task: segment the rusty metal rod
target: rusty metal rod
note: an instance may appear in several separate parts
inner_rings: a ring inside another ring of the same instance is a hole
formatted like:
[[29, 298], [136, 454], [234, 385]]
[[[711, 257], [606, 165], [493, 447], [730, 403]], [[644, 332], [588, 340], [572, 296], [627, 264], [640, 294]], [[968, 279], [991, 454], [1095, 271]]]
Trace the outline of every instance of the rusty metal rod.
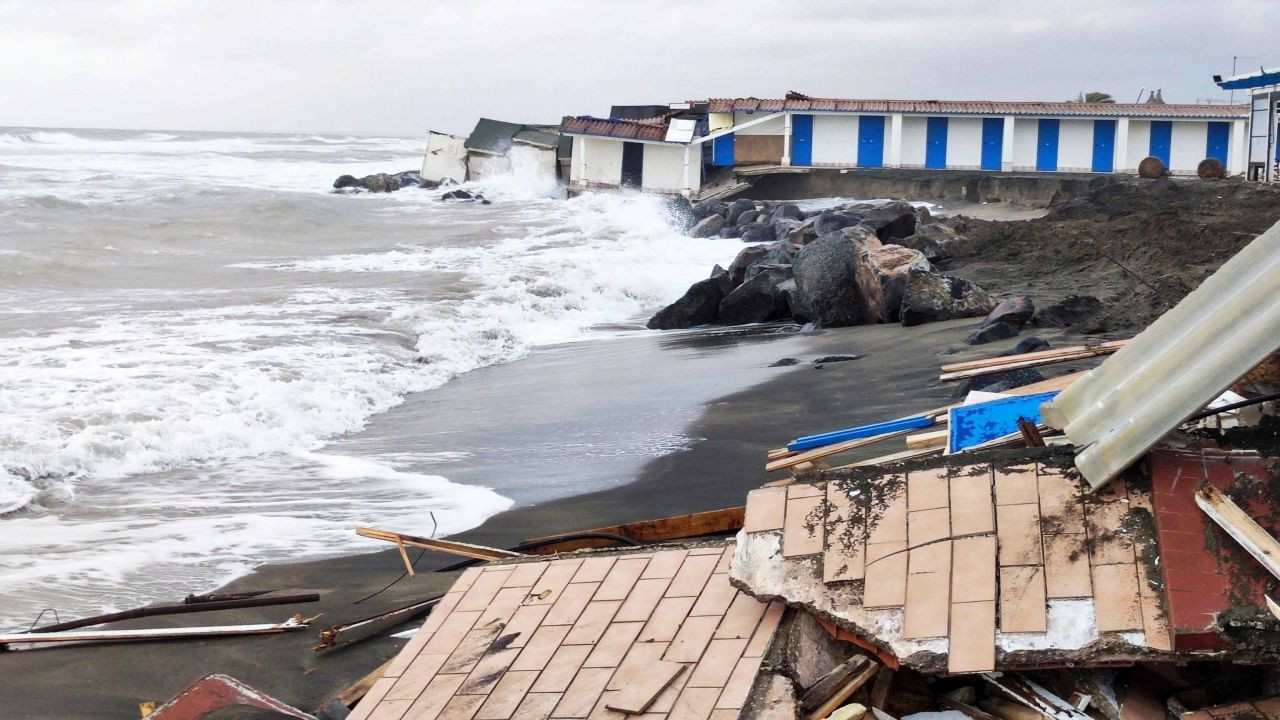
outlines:
[[145, 617], [267, 606], [317, 602], [320, 596], [315, 593], [204, 602], [190, 604], [144, 607], [54, 624], [32, 629], [31, 633], [45, 633], [71, 630], [83, 627]]

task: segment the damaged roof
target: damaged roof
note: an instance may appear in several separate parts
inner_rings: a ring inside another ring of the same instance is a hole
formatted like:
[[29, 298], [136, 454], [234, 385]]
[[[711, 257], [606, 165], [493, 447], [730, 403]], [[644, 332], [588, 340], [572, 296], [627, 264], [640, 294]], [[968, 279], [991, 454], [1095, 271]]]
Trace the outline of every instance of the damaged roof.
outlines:
[[668, 120], [666, 116], [640, 120], [603, 119], [586, 116], [565, 116], [560, 127], [562, 134], [587, 135], [630, 139], [656, 141], [664, 141], [666, 136]]
[[556, 148], [560, 137], [554, 132], [555, 126], [533, 126], [485, 118], [481, 118], [464, 144], [467, 149], [496, 154], [506, 154], [514, 142], [522, 143], [547, 148]]
[[1096, 116], [1174, 118], [1245, 118], [1248, 114], [1248, 106], [1228, 104], [1155, 104], [1048, 102], [1030, 102], [858, 99], [815, 98], [791, 93], [784, 99], [741, 98], [717, 98], [708, 100], [709, 112], [722, 113], [735, 111], [760, 112], [782, 112], [824, 111], [956, 115], [966, 114], [990, 116], [1003, 115], [1044, 116]]

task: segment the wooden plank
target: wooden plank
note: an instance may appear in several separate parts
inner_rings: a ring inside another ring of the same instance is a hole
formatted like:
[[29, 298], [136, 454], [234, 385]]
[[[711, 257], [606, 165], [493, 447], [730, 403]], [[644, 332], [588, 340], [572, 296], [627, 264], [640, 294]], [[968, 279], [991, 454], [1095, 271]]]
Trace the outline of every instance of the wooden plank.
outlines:
[[1115, 341], [1092, 347], [1080, 346], [1010, 356], [966, 363], [956, 363], [942, 366], [939, 380], [945, 382], [975, 377], [1017, 369], [1034, 367], [1050, 364], [1082, 360], [1106, 355], [1116, 352], [1129, 341]]
[[868, 459], [844, 465], [838, 466], [833, 469], [842, 469], [883, 465], [941, 454], [946, 447], [929, 447], [900, 452]]
[[[633, 522], [579, 531], [586, 533], [605, 533], [621, 535], [640, 542], [648, 543], [734, 532], [743, 528], [745, 505], [714, 510]], [[588, 542], [617, 546], [609, 541], [572, 541], [532, 551], [536, 554], [545, 554], [579, 547], [578, 543]], [[525, 539], [524, 544], [553, 539], [559, 535]]]
[[913, 449], [929, 448], [936, 447], [945, 446], [948, 438], [949, 430], [940, 430], [929, 432], [906, 436], [906, 448]]
[[852, 440], [821, 447], [795, 454], [788, 457], [770, 462], [766, 464], [766, 472], [772, 472], [793, 467], [802, 463], [825, 458], [847, 452], [886, 440], [905, 436], [914, 432], [917, 428], [911, 428], [871, 437]]
[[605, 704], [607, 709], [630, 714], [641, 714], [647, 711], [660, 694], [677, 679], [687, 666], [679, 663], [659, 661], [647, 666], [638, 678], [625, 679], [624, 689]]
[[871, 662], [867, 657], [860, 655], [854, 655], [813, 682], [800, 698], [799, 702], [801, 707], [805, 709], [815, 708], [831, 696], [851, 679], [865, 671]]
[[338, 694], [337, 700], [348, 708], [354, 707], [363, 698], [367, 695], [373, 684], [383, 677], [396, 658], [392, 657], [380, 666]]
[[308, 623], [295, 618], [276, 624], [255, 624], [201, 627], [181, 627], [120, 630], [77, 630], [42, 633], [35, 632], [24, 633], [0, 634], [0, 645], [72, 642], [116, 642], [249, 635], [274, 634], [306, 628]]
[[522, 553], [459, 542], [427, 538], [371, 528], [361, 528], [356, 529], [356, 535], [395, 543], [399, 546], [410, 546], [465, 557], [492, 561], [516, 557], [523, 557]]
[[1195, 499], [1198, 506], [1265, 568], [1275, 576], [1280, 579], [1280, 544], [1227, 496], [1212, 486], [1208, 486], [1196, 493]]
[[832, 711], [844, 704], [853, 694], [878, 673], [879, 667], [878, 663], [870, 662], [868, 666], [836, 691], [833, 695], [806, 716], [806, 720], [820, 720], [830, 715]]

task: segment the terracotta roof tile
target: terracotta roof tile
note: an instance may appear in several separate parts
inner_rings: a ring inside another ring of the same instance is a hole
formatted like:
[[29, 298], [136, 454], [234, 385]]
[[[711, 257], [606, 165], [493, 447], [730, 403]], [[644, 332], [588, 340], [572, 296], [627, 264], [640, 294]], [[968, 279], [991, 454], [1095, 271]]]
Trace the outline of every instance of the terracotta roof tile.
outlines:
[[567, 134], [594, 135], [621, 138], [644, 140], [663, 141], [666, 137], [668, 117], [662, 117], [645, 120], [620, 120], [595, 118], [587, 116], [567, 116], [562, 119], [561, 132]]

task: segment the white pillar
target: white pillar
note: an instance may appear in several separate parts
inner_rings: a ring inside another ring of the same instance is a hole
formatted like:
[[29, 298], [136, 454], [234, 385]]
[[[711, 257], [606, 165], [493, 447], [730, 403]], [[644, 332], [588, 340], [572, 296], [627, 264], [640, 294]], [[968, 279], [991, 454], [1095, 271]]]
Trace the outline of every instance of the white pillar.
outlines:
[[[1113, 173], [1128, 173], [1132, 170], [1125, 166], [1128, 156], [1129, 118], [1123, 117], [1117, 120], [1116, 129], [1116, 136], [1113, 143]], [[1132, 171], [1136, 173], [1136, 167]]]
[[1014, 130], [1015, 118], [1012, 116], [1005, 116], [1002, 128], [1003, 132], [1002, 139], [1001, 170], [1007, 172], [1013, 170], [1014, 138]]
[[1234, 175], [1247, 173], [1248, 135], [1248, 126], [1244, 120], [1232, 121], [1230, 128], [1230, 137], [1228, 145], [1228, 173]]
[[683, 195], [687, 197], [692, 194], [691, 186], [692, 186], [690, 171], [690, 152], [692, 145], [686, 145], [683, 154], [683, 165], [681, 190]]
[[788, 112], [784, 114], [784, 125], [783, 134], [784, 146], [781, 161], [782, 166], [791, 166], [791, 147], [792, 125], [792, 114]]
[[899, 113], [890, 115], [889, 157], [887, 167], [897, 168], [901, 167], [902, 149], [903, 114]]
[[[586, 179], [586, 149], [587, 143], [585, 137], [577, 137], [575, 140], [575, 151], [573, 159], [573, 163], [577, 168], [577, 178], [576, 180], [579, 185], [585, 185]], [[571, 171], [571, 186], [574, 181], [573, 174]]]

